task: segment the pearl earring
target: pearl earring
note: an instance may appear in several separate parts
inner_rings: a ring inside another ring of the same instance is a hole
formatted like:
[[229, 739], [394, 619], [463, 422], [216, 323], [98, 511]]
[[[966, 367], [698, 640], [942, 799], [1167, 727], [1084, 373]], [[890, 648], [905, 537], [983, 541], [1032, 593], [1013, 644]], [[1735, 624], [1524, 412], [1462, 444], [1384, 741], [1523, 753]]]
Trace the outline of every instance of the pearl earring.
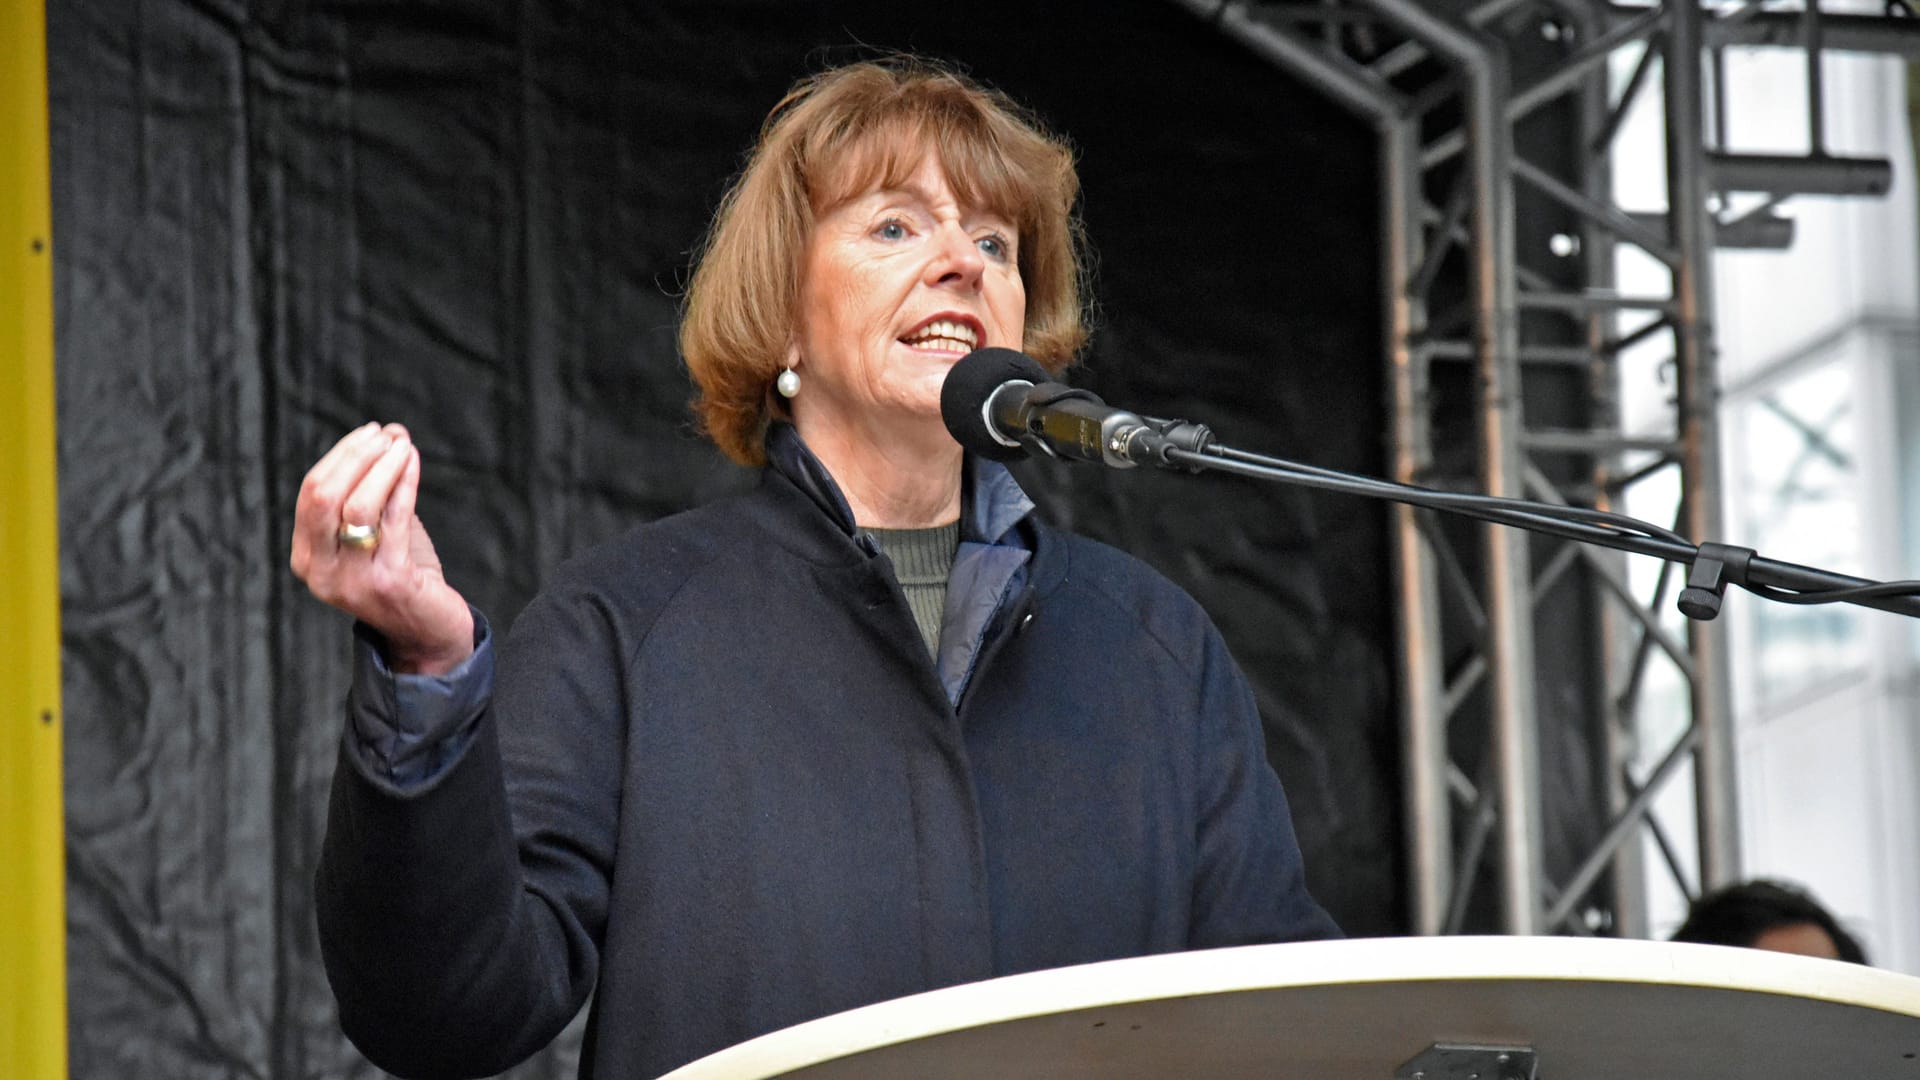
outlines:
[[792, 367], [788, 367], [780, 373], [776, 381], [776, 388], [783, 397], [791, 399], [797, 395], [800, 389], [800, 377]]

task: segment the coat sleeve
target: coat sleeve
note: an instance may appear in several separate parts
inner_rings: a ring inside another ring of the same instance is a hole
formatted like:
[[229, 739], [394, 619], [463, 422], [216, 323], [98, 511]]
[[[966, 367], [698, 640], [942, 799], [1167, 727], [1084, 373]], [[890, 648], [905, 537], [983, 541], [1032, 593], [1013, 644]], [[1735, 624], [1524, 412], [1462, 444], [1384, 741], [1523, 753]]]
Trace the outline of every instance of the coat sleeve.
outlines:
[[1250, 688], [1216, 631], [1209, 626], [1200, 672], [1196, 755], [1198, 759], [1197, 857], [1189, 946], [1203, 948], [1341, 937], [1340, 929], [1311, 895], [1281, 782], [1267, 760], [1261, 722]]
[[379, 634], [361, 623], [354, 627], [354, 674], [342, 749], [360, 772], [390, 781], [396, 791], [425, 789], [462, 754], [493, 691], [494, 665], [492, 631], [483, 614], [471, 608], [475, 625], [475, 651], [454, 670], [443, 675], [402, 674], [393, 672], [384, 658], [384, 643]]
[[[591, 596], [561, 589], [544, 594], [524, 611], [500, 650], [493, 695], [477, 701], [470, 737], [422, 783], [399, 782], [356, 746], [354, 729], [343, 739], [316, 881], [316, 904], [322, 954], [347, 1036], [377, 1065], [406, 1077], [490, 1076], [545, 1046], [576, 1013], [596, 982], [615, 838], [624, 732], [621, 653], [611, 617]], [[355, 710], [381, 706], [353, 699]]]

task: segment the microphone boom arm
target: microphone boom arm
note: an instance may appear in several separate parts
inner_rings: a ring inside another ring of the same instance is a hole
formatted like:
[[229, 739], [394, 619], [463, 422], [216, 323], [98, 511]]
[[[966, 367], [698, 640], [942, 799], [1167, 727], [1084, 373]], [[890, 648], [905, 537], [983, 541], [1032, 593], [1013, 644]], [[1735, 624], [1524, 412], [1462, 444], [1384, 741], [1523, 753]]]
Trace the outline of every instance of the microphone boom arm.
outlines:
[[1337, 471], [1238, 450], [1216, 443], [1204, 425], [1144, 418], [1139, 428], [1119, 434], [1119, 445], [1130, 464], [1146, 464], [1198, 473], [1210, 470], [1402, 503], [1666, 560], [1691, 567], [1687, 585], [1678, 598], [1679, 609], [1689, 618], [1705, 621], [1718, 616], [1725, 587], [1733, 584], [1764, 598], [1794, 604], [1844, 602], [1920, 618], [1920, 581], [1877, 582], [1759, 556], [1753, 549], [1711, 542], [1696, 544], [1677, 533], [1625, 515], [1530, 500], [1445, 492]]

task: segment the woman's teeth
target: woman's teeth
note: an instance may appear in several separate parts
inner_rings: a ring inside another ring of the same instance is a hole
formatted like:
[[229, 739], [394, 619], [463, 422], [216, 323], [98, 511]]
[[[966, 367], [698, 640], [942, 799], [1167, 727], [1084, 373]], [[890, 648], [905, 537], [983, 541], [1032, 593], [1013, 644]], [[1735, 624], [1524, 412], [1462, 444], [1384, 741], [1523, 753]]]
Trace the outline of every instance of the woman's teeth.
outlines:
[[901, 341], [912, 347], [933, 347], [952, 351], [971, 352], [977, 347], [977, 332], [966, 324], [948, 320], [935, 320]]

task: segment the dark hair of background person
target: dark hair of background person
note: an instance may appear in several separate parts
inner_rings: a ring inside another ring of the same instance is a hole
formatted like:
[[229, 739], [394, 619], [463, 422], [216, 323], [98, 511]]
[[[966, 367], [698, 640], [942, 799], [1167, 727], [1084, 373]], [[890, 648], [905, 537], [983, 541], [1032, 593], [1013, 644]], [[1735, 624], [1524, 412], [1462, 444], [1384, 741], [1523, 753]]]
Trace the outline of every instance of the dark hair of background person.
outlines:
[[1758, 879], [1718, 889], [1694, 901], [1683, 924], [1672, 937], [1673, 941], [1750, 947], [1766, 931], [1785, 926], [1808, 924], [1819, 927], [1832, 939], [1841, 960], [1859, 964], [1868, 963], [1863, 947], [1806, 890], [1781, 882]]

